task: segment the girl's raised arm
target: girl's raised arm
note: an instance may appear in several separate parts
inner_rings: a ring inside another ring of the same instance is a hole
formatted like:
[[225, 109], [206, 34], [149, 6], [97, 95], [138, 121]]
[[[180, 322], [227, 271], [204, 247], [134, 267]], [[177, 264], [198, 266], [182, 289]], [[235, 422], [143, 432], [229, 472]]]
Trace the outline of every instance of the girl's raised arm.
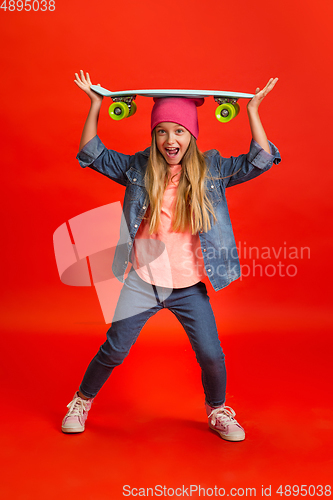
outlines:
[[83, 74], [85, 73], [81, 70], [79, 76], [76, 72], [74, 81], [81, 90], [82, 90], [87, 94], [91, 101], [91, 106], [83, 129], [80, 143], [79, 147], [79, 151], [94, 137], [97, 135], [97, 128], [100, 110], [103, 98], [103, 96], [101, 96], [90, 89], [91, 84], [89, 73]]
[[262, 101], [267, 95], [274, 87], [278, 80], [278, 78], [271, 78], [265, 87], [261, 91], [260, 88], [256, 88], [255, 96], [248, 102], [247, 108], [250, 126], [253, 139], [263, 148], [266, 152], [271, 153], [270, 148], [265, 131], [261, 122], [258, 109]]

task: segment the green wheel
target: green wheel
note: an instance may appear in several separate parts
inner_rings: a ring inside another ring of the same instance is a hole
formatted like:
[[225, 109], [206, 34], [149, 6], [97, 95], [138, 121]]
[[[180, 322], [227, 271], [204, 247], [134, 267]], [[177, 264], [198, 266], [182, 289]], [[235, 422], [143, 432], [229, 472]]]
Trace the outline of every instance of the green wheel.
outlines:
[[236, 116], [239, 114], [240, 110], [240, 106], [237, 102], [233, 104], [234, 108], [235, 108], [236, 113], [235, 117]]
[[219, 105], [215, 112], [215, 117], [216, 115], [217, 120], [223, 123], [229, 122], [230, 120], [236, 116], [236, 112], [235, 108], [232, 104], [228, 103], [224, 103], [224, 104]]
[[129, 112], [129, 116], [128, 114], [129, 117], [134, 115], [135, 114], [137, 110], [137, 106], [135, 102], [133, 101], [132, 100], [131, 107], [131, 108]]
[[121, 120], [129, 115], [129, 109], [126, 103], [122, 102], [115, 102], [110, 105], [109, 109], [109, 113], [110, 117], [114, 120]]

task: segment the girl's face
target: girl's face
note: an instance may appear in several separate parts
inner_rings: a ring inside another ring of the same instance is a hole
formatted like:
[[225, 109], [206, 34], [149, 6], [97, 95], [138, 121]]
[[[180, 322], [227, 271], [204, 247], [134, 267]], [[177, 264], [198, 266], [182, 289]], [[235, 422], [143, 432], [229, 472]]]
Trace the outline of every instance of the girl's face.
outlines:
[[168, 164], [172, 165], [176, 165], [180, 163], [189, 145], [191, 138], [191, 133], [183, 126], [170, 122], [164, 122], [156, 125], [156, 144], [159, 151], [165, 159]]

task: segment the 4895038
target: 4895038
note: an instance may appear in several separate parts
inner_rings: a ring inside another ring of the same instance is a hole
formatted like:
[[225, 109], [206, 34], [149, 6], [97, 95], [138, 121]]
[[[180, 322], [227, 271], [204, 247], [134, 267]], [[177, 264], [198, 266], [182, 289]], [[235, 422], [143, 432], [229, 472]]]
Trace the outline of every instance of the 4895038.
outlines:
[[5, 0], [1, 3], [0, 8], [5, 12], [19, 12], [23, 11], [30, 12], [36, 12], [40, 11], [45, 13], [46, 11], [51, 12], [55, 11], [56, 7], [55, 0]]

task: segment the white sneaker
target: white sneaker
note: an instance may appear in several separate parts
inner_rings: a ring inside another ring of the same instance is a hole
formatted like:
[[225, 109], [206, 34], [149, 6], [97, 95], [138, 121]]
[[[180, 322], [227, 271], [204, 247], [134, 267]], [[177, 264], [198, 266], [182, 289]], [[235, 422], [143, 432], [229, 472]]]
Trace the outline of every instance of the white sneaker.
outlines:
[[67, 406], [69, 410], [64, 418], [62, 422], [62, 431], [65, 433], [79, 433], [85, 431], [85, 422], [86, 420], [94, 398], [86, 400], [78, 396], [78, 392], [76, 392], [73, 399]]
[[211, 429], [215, 431], [224, 439], [230, 441], [241, 441], [245, 439], [245, 432], [244, 430], [234, 417], [236, 415], [235, 411], [231, 408], [227, 406], [221, 405], [220, 407], [216, 408], [209, 406], [206, 402], [206, 411], [208, 418], [208, 424]]

